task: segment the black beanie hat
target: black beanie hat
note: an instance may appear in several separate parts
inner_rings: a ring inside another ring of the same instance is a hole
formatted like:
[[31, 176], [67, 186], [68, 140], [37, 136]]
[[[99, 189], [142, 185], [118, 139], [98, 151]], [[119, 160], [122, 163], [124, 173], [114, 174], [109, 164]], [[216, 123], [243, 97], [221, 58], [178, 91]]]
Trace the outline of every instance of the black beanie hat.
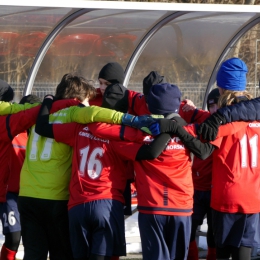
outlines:
[[32, 104], [35, 103], [41, 103], [42, 101], [39, 97], [35, 95], [30, 94], [26, 96], [25, 96], [20, 100], [19, 104], [23, 104], [28, 103]]
[[128, 111], [128, 91], [123, 85], [118, 83], [115, 83], [110, 85], [106, 88], [103, 96], [102, 107], [112, 109], [125, 113]]
[[0, 101], [4, 101], [8, 102], [13, 100], [14, 96], [14, 92], [12, 88], [8, 85], [8, 83], [0, 79]]
[[167, 115], [171, 113], [178, 113], [180, 105], [181, 99], [181, 93], [178, 87], [169, 83], [160, 83], [162, 84], [157, 84], [152, 86], [148, 94], [147, 98], [147, 102], [149, 110], [152, 114], [163, 115]]
[[209, 94], [207, 98], [207, 107], [209, 111], [209, 109], [210, 104], [218, 104], [218, 100], [220, 96], [219, 90], [220, 89], [216, 88], [212, 90]]
[[162, 76], [156, 71], [151, 71], [143, 80], [143, 93], [146, 97], [148, 95], [149, 91], [152, 86], [153, 85], [161, 83], [166, 83], [164, 76]]
[[98, 79], [99, 77], [108, 81], [112, 84], [113, 83], [118, 83], [123, 84], [125, 76], [124, 71], [122, 67], [119, 63], [115, 62], [112, 62], [108, 63], [103, 67], [99, 73]]

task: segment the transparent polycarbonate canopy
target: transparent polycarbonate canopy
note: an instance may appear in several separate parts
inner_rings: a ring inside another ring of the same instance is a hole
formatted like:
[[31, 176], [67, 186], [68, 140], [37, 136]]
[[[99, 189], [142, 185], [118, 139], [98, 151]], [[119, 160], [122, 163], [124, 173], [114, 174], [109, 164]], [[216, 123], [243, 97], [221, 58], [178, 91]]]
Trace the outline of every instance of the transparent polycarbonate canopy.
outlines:
[[8, 82], [15, 90], [15, 100], [19, 101], [22, 95], [33, 93], [41, 97], [48, 93], [53, 94], [57, 85], [64, 74], [71, 72], [76, 72], [88, 79], [93, 79], [98, 87], [98, 74], [100, 70], [107, 62], [115, 61], [121, 64], [125, 70], [126, 77], [124, 85], [130, 89], [141, 92], [143, 79], [150, 71], [155, 70], [164, 75], [168, 82], [178, 85], [182, 92], [183, 98], [192, 99], [198, 107], [205, 107], [205, 97], [215, 85], [216, 73], [222, 61], [233, 56], [242, 58], [247, 64], [249, 69], [248, 78], [248, 89], [254, 96], [258, 95], [259, 82], [260, 46], [260, 10], [257, 6], [180, 4], [101, 1], [74, 1], [69, 5], [62, 4], [61, 1], [44, 2], [38, 1], [34, 5], [29, 1], [25, 0], [22, 4], [17, 1], [0, 2], [0, 78]]

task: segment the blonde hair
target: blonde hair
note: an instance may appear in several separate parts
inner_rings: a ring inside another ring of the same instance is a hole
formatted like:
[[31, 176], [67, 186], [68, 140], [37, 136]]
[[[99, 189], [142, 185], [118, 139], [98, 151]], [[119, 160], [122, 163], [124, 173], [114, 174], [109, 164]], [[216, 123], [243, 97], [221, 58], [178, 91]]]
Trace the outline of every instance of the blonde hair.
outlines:
[[224, 92], [219, 98], [218, 102], [218, 106], [219, 108], [230, 105], [235, 104], [241, 101], [241, 99], [240, 97], [242, 96], [249, 100], [252, 99], [252, 95], [249, 92], [245, 91], [236, 91], [224, 90]]

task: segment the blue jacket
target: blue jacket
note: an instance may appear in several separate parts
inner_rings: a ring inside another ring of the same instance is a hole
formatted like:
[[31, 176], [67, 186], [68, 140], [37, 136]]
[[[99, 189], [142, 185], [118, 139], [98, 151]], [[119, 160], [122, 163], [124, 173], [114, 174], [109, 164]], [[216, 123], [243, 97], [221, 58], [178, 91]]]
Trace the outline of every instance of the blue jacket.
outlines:
[[231, 106], [229, 106], [218, 109], [218, 113], [226, 118], [227, 123], [228, 123], [236, 121], [255, 121], [255, 120], [259, 121], [260, 119], [260, 97], [246, 101], [240, 102]]

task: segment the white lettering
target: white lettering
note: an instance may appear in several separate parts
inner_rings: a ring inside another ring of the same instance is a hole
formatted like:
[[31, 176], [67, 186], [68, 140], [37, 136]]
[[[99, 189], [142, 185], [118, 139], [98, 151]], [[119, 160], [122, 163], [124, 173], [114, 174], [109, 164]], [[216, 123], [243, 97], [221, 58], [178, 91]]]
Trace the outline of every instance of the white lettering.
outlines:
[[175, 144], [173, 145], [167, 145], [166, 150], [184, 150], [185, 149], [184, 145]]
[[149, 136], [145, 136], [143, 140], [145, 142], [151, 142], [155, 139], [153, 137]]
[[104, 142], [109, 144], [109, 140], [105, 139], [102, 139], [94, 136], [90, 133], [85, 133], [87, 132], [80, 131], [79, 134], [81, 136], [91, 139], [98, 141]]
[[259, 128], [260, 127], [260, 123], [249, 123], [249, 127], [255, 127]]
[[176, 142], [177, 143], [181, 141], [179, 137], [176, 136], [176, 137], [171, 138], [171, 142]]

